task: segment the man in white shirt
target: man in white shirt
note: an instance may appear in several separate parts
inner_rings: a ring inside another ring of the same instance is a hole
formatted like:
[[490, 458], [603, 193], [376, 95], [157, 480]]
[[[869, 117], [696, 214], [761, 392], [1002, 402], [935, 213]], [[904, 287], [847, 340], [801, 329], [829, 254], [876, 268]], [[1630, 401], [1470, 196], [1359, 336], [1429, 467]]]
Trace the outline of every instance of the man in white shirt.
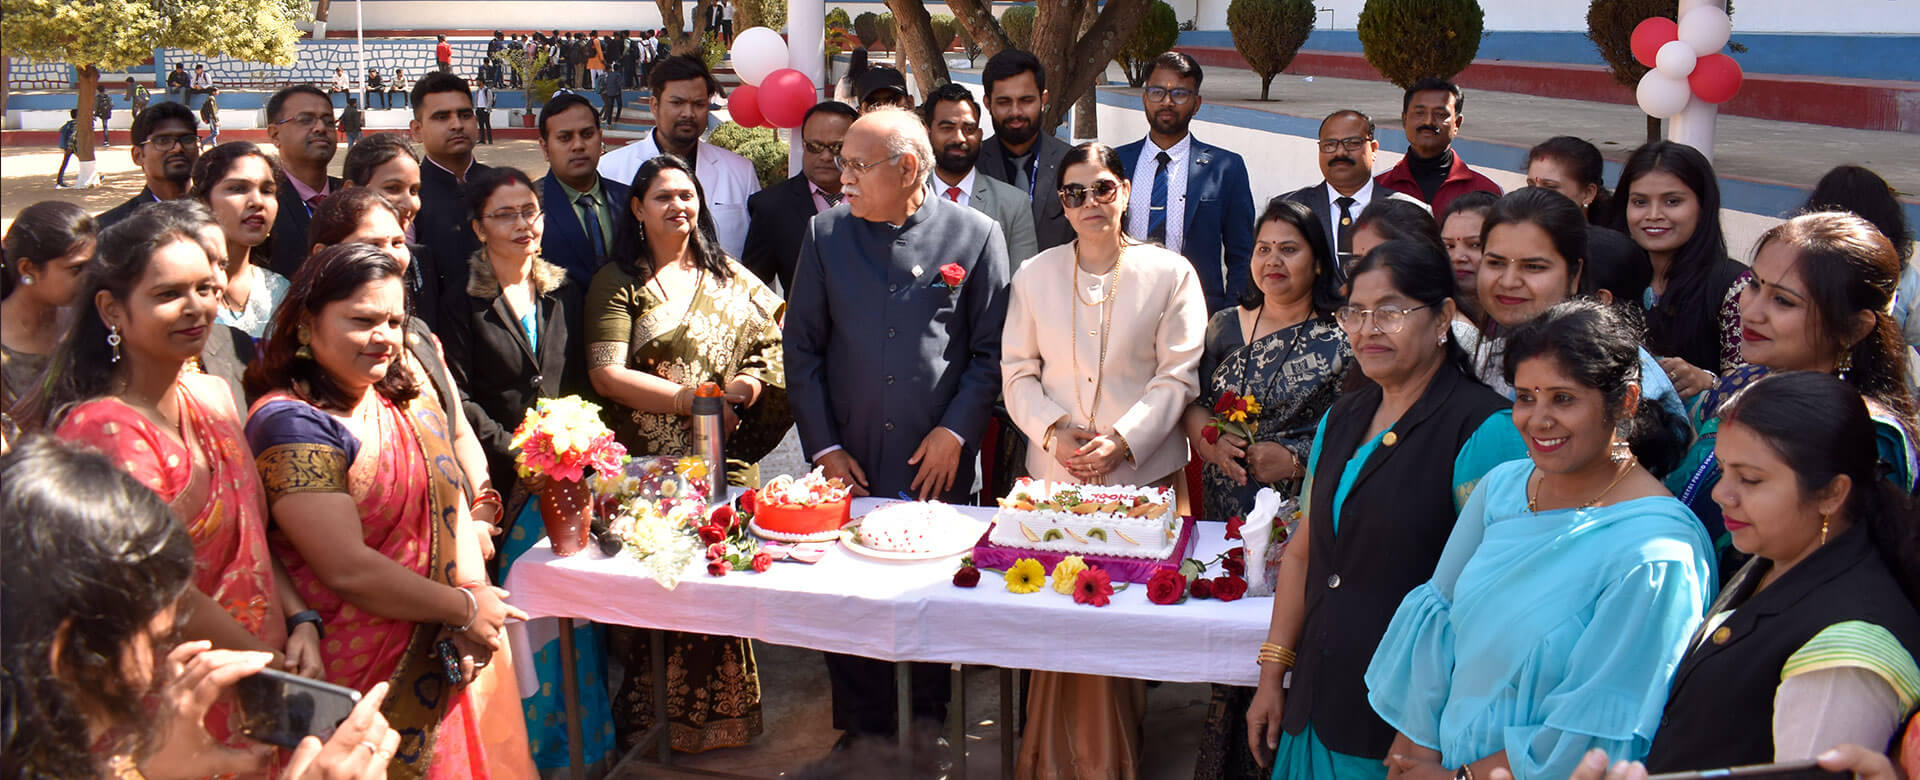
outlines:
[[718, 242], [730, 257], [739, 258], [743, 254], [748, 224], [747, 199], [761, 188], [753, 164], [734, 152], [699, 141], [708, 124], [710, 102], [719, 89], [718, 82], [700, 60], [680, 54], [659, 60], [651, 69], [649, 104], [657, 126], [647, 136], [602, 157], [598, 169], [602, 177], [629, 185], [643, 163], [663, 153], [679, 156], [690, 164], [702, 189]]
[[1282, 198], [1307, 205], [1325, 225], [1328, 237], [1344, 267], [1351, 264], [1351, 245], [1353, 225], [1363, 210], [1376, 198], [1394, 198], [1420, 204], [1417, 198], [1375, 186], [1372, 171], [1379, 146], [1375, 136], [1375, 124], [1367, 114], [1353, 109], [1342, 109], [1329, 114], [1323, 121], [1318, 132], [1319, 166], [1324, 178], [1321, 183], [1284, 194]]

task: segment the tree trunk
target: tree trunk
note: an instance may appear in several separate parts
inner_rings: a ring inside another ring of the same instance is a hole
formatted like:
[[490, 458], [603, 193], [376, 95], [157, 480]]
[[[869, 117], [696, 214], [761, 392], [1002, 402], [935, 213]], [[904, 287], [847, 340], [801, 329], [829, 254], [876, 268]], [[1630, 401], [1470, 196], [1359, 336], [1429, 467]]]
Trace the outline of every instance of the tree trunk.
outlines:
[[1051, 133], [1057, 129], [1071, 105], [1083, 95], [1092, 91], [1109, 63], [1126, 43], [1144, 16], [1150, 0], [1107, 0], [1089, 29], [1075, 40], [1075, 34], [1081, 27], [1079, 18], [1080, 0], [1040, 0], [1036, 17], [1032, 48], [1049, 74], [1051, 99], [1041, 117], [1041, 131]]
[[896, 39], [898, 54], [910, 64], [923, 101], [935, 88], [950, 80], [943, 54], [944, 49], [933, 42], [930, 15], [920, 0], [886, 0], [886, 5], [893, 14], [897, 30]]
[[947, 0], [947, 4], [959, 23], [967, 32], [969, 37], [979, 45], [982, 58], [990, 58], [1001, 51], [1014, 47], [993, 15], [991, 0]]
[[90, 65], [77, 69], [78, 81], [76, 85], [77, 99], [77, 112], [75, 128], [76, 158], [83, 163], [94, 161], [93, 134], [92, 128], [94, 123], [93, 109], [100, 73], [95, 66]]
[[1646, 119], [1647, 123], [1647, 143], [1653, 143], [1661, 140], [1661, 120], [1649, 114]]
[[1271, 83], [1277, 74], [1266, 74], [1261, 76], [1261, 90], [1260, 101], [1269, 101], [1269, 91]]
[[[1076, 140], [1098, 138], [1097, 89], [1089, 88], [1083, 93], [1075, 104], [1075, 119], [1072, 137]], [[1078, 14], [1080, 22], [1076, 35], [1083, 36], [1090, 30], [1097, 13], [1097, 0], [1081, 0], [1081, 8]]]
[[0, 116], [3, 116], [10, 93], [10, 63], [11, 57], [0, 51]]
[[315, 12], [315, 21], [324, 23], [329, 21], [329, 13], [331, 4], [331, 0], [318, 0]]

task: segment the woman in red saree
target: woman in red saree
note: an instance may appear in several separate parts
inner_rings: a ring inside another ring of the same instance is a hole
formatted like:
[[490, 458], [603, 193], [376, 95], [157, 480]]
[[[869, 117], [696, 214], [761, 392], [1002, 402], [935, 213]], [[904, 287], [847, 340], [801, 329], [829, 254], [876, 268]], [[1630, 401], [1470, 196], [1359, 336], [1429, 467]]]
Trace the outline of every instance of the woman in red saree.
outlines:
[[[187, 595], [193, 610], [182, 635], [187, 639], [210, 639], [216, 647], [274, 652], [287, 670], [316, 678], [321, 673], [320, 628], [269, 553], [266, 537], [266, 505], [229, 389], [223, 380], [188, 370], [212, 330], [219, 280], [198, 228], [213, 222], [202, 205], [149, 208], [101, 236], [97, 257], [82, 276], [80, 298], [93, 309], [79, 317], [50, 364], [48, 378], [27, 401], [22, 420], [49, 426], [58, 437], [91, 445], [166, 501], [188, 531], [195, 548], [194, 590]], [[240, 745], [230, 706], [211, 710], [206, 724], [216, 739]], [[300, 618], [289, 631], [288, 616]]]
[[[314, 254], [302, 268], [270, 332], [265, 352], [248, 374], [249, 386], [260, 393], [246, 427], [276, 526], [272, 541], [297, 590], [328, 621], [326, 680], [363, 691], [384, 680], [393, 684], [382, 713], [403, 736], [389, 778], [493, 778], [531, 772], [523, 732], [518, 745], [486, 738], [468, 685], [505, 646], [504, 621], [525, 616], [501, 601], [505, 593], [487, 583], [444, 412], [427, 382], [417, 382], [402, 356], [406, 304], [400, 264], [368, 244], [341, 244]], [[450, 642], [458, 669], [451, 680], [436, 647]], [[491, 683], [511, 687], [511, 677], [491, 675]]]

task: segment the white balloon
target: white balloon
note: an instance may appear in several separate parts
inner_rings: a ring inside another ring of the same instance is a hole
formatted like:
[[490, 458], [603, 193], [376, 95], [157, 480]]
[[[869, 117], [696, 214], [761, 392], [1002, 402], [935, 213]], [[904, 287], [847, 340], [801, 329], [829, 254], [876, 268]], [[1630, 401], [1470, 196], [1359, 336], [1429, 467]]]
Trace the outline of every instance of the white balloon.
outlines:
[[745, 83], [757, 87], [766, 76], [779, 69], [790, 67], [788, 47], [778, 32], [766, 27], [753, 27], [740, 32], [735, 37], [731, 51], [732, 63], [736, 72]]
[[1689, 9], [1678, 21], [1678, 40], [1687, 44], [1699, 55], [1716, 53], [1729, 43], [1732, 28], [1730, 18], [1723, 10], [1708, 6]]
[[1656, 70], [1643, 76], [1636, 89], [1637, 102], [1644, 112], [1653, 117], [1663, 119], [1679, 114], [1692, 98], [1687, 80], [1669, 77]]
[[1694, 69], [1698, 58], [1696, 52], [1685, 41], [1675, 40], [1662, 45], [1657, 51], [1655, 69], [1661, 73], [1677, 79], [1685, 79]]

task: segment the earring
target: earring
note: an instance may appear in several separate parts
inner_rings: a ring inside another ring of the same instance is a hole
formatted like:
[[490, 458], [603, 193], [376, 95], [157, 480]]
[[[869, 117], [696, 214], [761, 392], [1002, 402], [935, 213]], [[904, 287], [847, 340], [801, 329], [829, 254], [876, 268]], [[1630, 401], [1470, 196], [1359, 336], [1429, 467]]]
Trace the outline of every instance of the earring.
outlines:
[[1842, 352], [1836, 362], [1836, 374], [1840, 379], [1845, 380], [1852, 365], [1852, 359], [1851, 350], [1847, 350]]
[[1826, 543], [1829, 529], [1829, 515], [1823, 513], [1821, 529], [1820, 544], [1823, 545]]
[[35, 278], [29, 274], [22, 274], [20, 279], [22, 284], [26, 286], [33, 286], [36, 282]]
[[1444, 347], [1447, 342], [1447, 332], [1443, 331], [1437, 338], [1437, 345]]
[[310, 334], [308, 330], [305, 326], [301, 326], [297, 331], [297, 338], [299, 345], [294, 354], [295, 358], [306, 360], [313, 360], [313, 355], [309, 346]]
[[121, 359], [120, 346], [122, 339], [118, 331], [117, 326], [110, 326], [110, 331], [106, 339], [106, 342], [110, 349], [110, 361], [116, 363]]

